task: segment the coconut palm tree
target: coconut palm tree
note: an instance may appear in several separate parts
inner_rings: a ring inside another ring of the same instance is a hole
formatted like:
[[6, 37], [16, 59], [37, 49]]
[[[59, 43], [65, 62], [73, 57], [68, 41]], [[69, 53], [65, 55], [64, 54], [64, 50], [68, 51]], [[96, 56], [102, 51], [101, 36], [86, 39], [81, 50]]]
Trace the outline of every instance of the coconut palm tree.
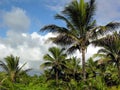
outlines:
[[105, 57], [109, 57], [109, 60], [107, 61], [115, 63], [116, 67], [117, 65], [119, 80], [120, 78], [120, 33], [115, 32], [111, 35], [107, 35], [107, 36], [100, 39], [96, 41], [91, 42], [96, 46], [102, 47], [98, 52], [98, 53], [102, 53], [103, 54], [107, 56]]
[[80, 75], [81, 71], [82, 71], [81, 68], [80, 63], [80, 59], [76, 57], [74, 57], [70, 58], [67, 62], [66, 65], [68, 68], [68, 70], [66, 70], [66, 74], [67, 72], [72, 75], [75, 80], [79, 79], [81, 77], [77, 76]]
[[111, 57], [107, 56], [105, 53], [99, 52], [96, 54], [94, 54], [93, 58], [96, 59], [94, 58], [98, 59], [95, 61], [97, 64], [97, 68], [96, 66], [97, 70], [99, 76], [100, 75], [104, 80], [108, 86], [117, 85], [119, 83], [118, 74], [118, 70], [115, 65], [115, 62], [114, 64], [112, 60], [111, 62]]
[[42, 65], [41, 63], [41, 67], [49, 69], [48, 68], [50, 69], [50, 74], [53, 73], [55, 73], [56, 82], [56, 86], [58, 83], [58, 79], [61, 72], [62, 74], [61, 70], [62, 71], [66, 68], [65, 64], [67, 63], [65, 62], [66, 60], [67, 55], [63, 52], [64, 50], [65, 49], [61, 49], [56, 47], [52, 47], [50, 48], [49, 49], [49, 54], [44, 55], [44, 57], [43, 57], [45, 61]]
[[120, 23], [116, 23], [112, 22], [107, 24], [108, 25], [102, 26], [96, 26], [96, 20], [93, 19], [96, 10], [95, 1], [96, 0], [91, 0], [88, 2], [84, 2], [84, 0], [76, 1], [78, 0], [74, 0], [69, 4], [67, 5], [61, 13], [62, 14], [58, 14], [54, 17], [57, 19], [63, 20], [66, 24], [66, 27], [63, 27], [53, 24], [42, 27], [40, 31], [45, 31], [49, 32], [58, 33], [56, 37], [52, 38], [51, 36], [50, 41], [51, 39], [54, 43], [62, 45], [68, 45], [70, 46], [68, 50], [69, 53], [74, 53], [74, 51], [79, 50], [82, 54], [82, 67], [83, 77], [84, 81], [86, 79], [85, 64], [85, 55], [87, 48], [91, 41], [92, 40], [96, 39], [97, 37], [98, 36], [102, 34], [102, 35], [106, 33], [107, 31], [111, 31], [116, 28], [119, 24]]
[[3, 59], [5, 59], [5, 63], [4, 61], [0, 61], [0, 65], [4, 71], [5, 71], [12, 82], [16, 82], [16, 78], [20, 76], [20, 74], [21, 74], [30, 70], [31, 69], [23, 70], [22, 70], [26, 63], [24, 63], [20, 68], [19, 64], [19, 60], [20, 58], [16, 56], [15, 58], [13, 55], [9, 55], [11, 56], [8, 56]]
[[94, 61], [92, 57], [91, 57], [87, 60], [86, 64], [86, 68], [88, 76], [89, 77], [95, 77], [98, 72], [97, 69], [97, 62]]

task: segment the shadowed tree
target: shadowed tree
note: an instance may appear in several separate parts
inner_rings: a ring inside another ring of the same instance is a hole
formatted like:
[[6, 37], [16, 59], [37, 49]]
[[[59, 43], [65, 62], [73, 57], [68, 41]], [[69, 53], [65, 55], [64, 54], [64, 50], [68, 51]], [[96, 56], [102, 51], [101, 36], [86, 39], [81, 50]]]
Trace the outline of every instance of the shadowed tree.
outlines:
[[84, 0], [76, 1], [78, 0], [74, 0], [69, 4], [67, 5], [61, 13], [62, 14], [58, 14], [54, 17], [57, 19], [63, 20], [66, 24], [66, 27], [61, 27], [54, 24], [48, 25], [43, 27], [40, 31], [45, 31], [49, 32], [58, 33], [58, 35], [57, 36], [53, 38], [51, 36], [50, 41], [51, 39], [54, 43], [62, 45], [66, 45], [70, 46], [68, 50], [69, 53], [74, 53], [74, 51], [79, 50], [82, 54], [82, 67], [83, 77], [84, 81], [86, 79], [85, 64], [85, 55], [87, 48], [91, 41], [91, 40], [95, 40], [97, 37], [98, 36], [102, 35], [108, 32], [113, 30], [119, 26], [119, 23], [115, 23], [111, 22], [104, 26], [96, 26], [96, 22], [93, 18], [96, 10], [95, 1], [96, 0], [91, 0], [88, 2], [84, 2]]
[[80, 59], [75, 57], [73, 57], [69, 59], [66, 64], [68, 68], [68, 71], [66, 69], [66, 72], [68, 72], [71, 74], [75, 80], [79, 79], [81, 78], [77, 75], [80, 75], [82, 70], [81, 69], [80, 63]]
[[120, 33], [115, 32], [111, 35], [107, 35], [107, 36], [100, 39], [96, 41], [91, 42], [96, 46], [102, 47], [103, 48], [99, 50], [98, 53], [101, 53], [107, 56], [105, 57], [109, 57], [110, 60], [108, 61], [111, 62], [115, 63], [116, 67], [117, 65], [119, 80], [120, 78]]
[[86, 67], [88, 75], [88, 77], [95, 77], [97, 72], [98, 72], [97, 69], [97, 62], [94, 61], [92, 57], [91, 57], [87, 60], [86, 65]]
[[16, 82], [16, 78], [20, 76], [20, 74], [24, 73], [30, 70], [32, 69], [30, 69], [22, 70], [26, 63], [24, 63], [20, 68], [19, 63], [19, 59], [21, 58], [17, 57], [12, 56], [14, 55], [9, 55], [11, 56], [8, 56], [3, 59], [5, 59], [5, 63], [4, 61], [0, 61], [0, 65], [2, 68], [7, 74], [10, 78], [10, 79], [12, 82]]
[[58, 82], [58, 79], [61, 72], [62, 71], [66, 68], [67, 68], [66, 65], [66, 61], [65, 63], [67, 55], [63, 52], [64, 50], [65, 49], [60, 49], [56, 47], [52, 47], [50, 48], [49, 49], [49, 54], [44, 55], [44, 57], [43, 57], [45, 61], [42, 65], [41, 63], [41, 67], [45, 68], [49, 68], [50, 70], [50, 74], [54, 73], [55, 74], [56, 84], [57, 86]]

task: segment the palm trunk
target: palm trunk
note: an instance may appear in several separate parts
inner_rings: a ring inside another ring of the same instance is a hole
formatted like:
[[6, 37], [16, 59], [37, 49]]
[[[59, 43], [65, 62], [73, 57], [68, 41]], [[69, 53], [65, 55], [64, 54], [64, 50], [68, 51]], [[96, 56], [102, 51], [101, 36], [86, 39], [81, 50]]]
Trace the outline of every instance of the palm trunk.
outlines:
[[14, 84], [16, 80], [15, 75], [14, 73], [11, 73], [11, 77], [10, 75], [11, 79], [11, 80]]
[[58, 85], [58, 71], [56, 71], [56, 85]]
[[86, 76], [85, 65], [85, 49], [82, 49], [82, 68], [83, 78], [84, 82], [86, 80]]

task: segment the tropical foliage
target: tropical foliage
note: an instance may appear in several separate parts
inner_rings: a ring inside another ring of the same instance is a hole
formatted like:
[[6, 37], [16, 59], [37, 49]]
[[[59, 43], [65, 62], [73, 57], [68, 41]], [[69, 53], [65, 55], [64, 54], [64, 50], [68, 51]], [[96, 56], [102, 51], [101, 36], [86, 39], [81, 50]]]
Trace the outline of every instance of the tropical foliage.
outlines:
[[[120, 90], [120, 33], [118, 32], [112, 32], [110, 31], [115, 31], [120, 25], [120, 23], [116, 22], [111, 22], [107, 24], [104, 26], [97, 26], [96, 21], [94, 18], [94, 16], [96, 9], [96, 5], [95, 0], [90, 0], [89, 2], [85, 2], [84, 0], [77, 1], [79, 0], [74, 0], [69, 4], [67, 5], [61, 13], [56, 15], [55, 18], [58, 19], [62, 20], [66, 23], [65, 27], [58, 26], [54, 24], [44, 26], [40, 31], [48, 31], [56, 34], [57, 32], [57, 36], [49, 38], [53, 43], [61, 45], [62, 46], [56, 47], [51, 47], [48, 49], [48, 53], [43, 56], [43, 61], [44, 61], [40, 66], [41, 69], [43, 69], [43, 73], [41, 75], [37, 75], [31, 76], [29, 74], [25, 73], [31, 69], [24, 70], [23, 67], [27, 64], [25, 63], [20, 66], [19, 64], [20, 58], [16, 56], [15, 58], [13, 55], [7, 56], [2, 60], [0, 61], [0, 65], [3, 71], [0, 72], [0, 90]], [[87, 49], [90, 44], [100, 48], [96, 54], [92, 56], [87, 60], [86, 60], [85, 56]], [[77, 56], [76, 56], [71, 55], [77, 50], [82, 54], [81, 58], [77, 58]]]
[[5, 57], [5, 63], [4, 61], [0, 61], [0, 65], [2, 69], [6, 72], [7, 76], [9, 77], [12, 82], [16, 82], [17, 77], [18, 77], [22, 74], [30, 70], [31, 69], [23, 70], [23, 66], [24, 67], [26, 63], [24, 63], [20, 68], [19, 63], [19, 57], [15, 57], [12, 55]]
[[115, 23], [111, 22], [104, 26], [96, 26], [96, 20], [93, 19], [96, 10], [95, 1], [96, 0], [91, 0], [88, 2], [84, 2], [84, 0], [79, 0], [81, 1], [74, 0], [68, 5], [67, 5], [61, 13], [63, 14], [58, 14], [54, 17], [57, 19], [63, 20], [66, 24], [66, 27], [61, 27], [53, 24], [51, 25], [44, 26], [41, 30], [42, 31], [47, 31], [55, 33], [58, 33], [58, 36], [53, 38], [50, 38], [54, 43], [62, 45], [69, 45], [68, 50], [69, 53], [74, 53], [74, 51], [79, 50], [82, 54], [82, 63], [83, 79], [86, 79], [85, 64], [85, 54], [88, 46], [91, 42], [91, 40], [93, 40], [97, 39], [98, 36], [103, 35], [108, 32], [114, 30], [118, 27], [119, 23]]
[[49, 50], [50, 54], [48, 54], [44, 55], [44, 60], [45, 60], [47, 61], [40, 66], [45, 67], [51, 68], [48, 70], [50, 70], [50, 74], [52, 74], [54, 75], [49, 77], [49, 78], [53, 78], [56, 77], [56, 84], [58, 84], [58, 79], [60, 76], [61, 73], [62, 75], [62, 70], [63, 70], [68, 67], [65, 66], [66, 61], [65, 63], [66, 59], [66, 55], [67, 56], [64, 52], [63, 54], [64, 49], [59, 50], [61, 49], [58, 48], [56, 47], [53, 47], [49, 48]]
[[97, 40], [98, 41], [94, 41], [93, 44], [96, 46], [102, 47], [103, 48], [99, 50], [98, 53], [101, 53], [106, 55], [106, 57], [110, 57], [109, 58], [108, 62], [110, 63], [114, 63], [116, 68], [118, 69], [118, 76], [120, 80], [120, 33], [115, 32], [111, 35], [107, 35], [107, 36]]

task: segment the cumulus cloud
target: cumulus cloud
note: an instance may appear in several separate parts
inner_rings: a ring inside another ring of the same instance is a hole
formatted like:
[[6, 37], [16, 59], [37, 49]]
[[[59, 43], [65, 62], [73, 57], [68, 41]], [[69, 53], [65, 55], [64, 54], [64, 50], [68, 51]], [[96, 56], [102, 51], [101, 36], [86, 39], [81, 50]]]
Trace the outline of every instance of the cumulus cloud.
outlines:
[[[23, 33], [19, 34], [13, 37], [12, 36], [12, 35], [6, 38], [0, 38], [0, 57], [3, 58], [7, 56], [8, 55], [12, 54], [16, 56], [20, 56], [21, 63], [26, 62], [28, 63], [27, 66], [28, 67], [36, 69], [39, 69], [40, 64], [43, 62], [43, 55], [47, 53], [47, 49], [52, 46], [54, 46], [54, 44], [50, 43], [49, 44], [45, 44], [46, 39], [50, 37], [52, 36], [50, 35], [54, 35], [50, 33], [45, 35], [46, 36], [42, 36], [35, 32], [31, 33], [33, 34], [29, 34]], [[16, 33], [11, 33], [14, 34]]]
[[[33, 68], [32, 73], [30, 71], [30, 74], [33, 74], [35, 69], [35, 73], [40, 73], [40, 64], [44, 63], [43, 62], [43, 54], [44, 56], [47, 52], [48, 54], [48, 48], [53, 47], [51, 46], [56, 46], [55, 44], [51, 43], [52, 42], [46, 43], [46, 42], [49, 37], [54, 37], [57, 35], [50, 33], [49, 33], [43, 36], [37, 33], [38, 32], [34, 32], [31, 34], [24, 33], [18, 34], [17, 34], [14, 32], [9, 32], [10, 34], [5, 38], [0, 38], [0, 58], [2, 59], [7, 56], [11, 54], [13, 54], [15, 56], [19, 56], [20, 58], [20, 64], [22, 64], [26, 62], [27, 62], [27, 66], [26, 64], [25, 68]], [[97, 52], [97, 49], [94, 48], [90, 46], [88, 49], [86, 56], [86, 60], [87, 59], [91, 56], [96, 52]], [[80, 52], [77, 51], [77, 52], [73, 55], [78, 57], [81, 58], [81, 56]], [[16, 36], [13, 36], [14, 35]]]
[[30, 24], [30, 20], [28, 16], [27, 16], [25, 11], [22, 9], [15, 7], [13, 7], [11, 11], [7, 12], [6, 11], [3, 17], [4, 23], [11, 31], [19, 32], [17, 33], [22, 32], [26, 32], [29, 28]]
[[50, 42], [49, 44], [46, 44], [46, 41], [49, 37], [54, 36], [52, 33], [49, 33], [43, 36], [38, 34], [37, 32], [34, 32], [30, 34], [28, 30], [29, 30], [30, 25], [31, 21], [29, 17], [27, 16], [26, 11], [22, 9], [17, 7], [13, 7], [10, 11], [4, 11], [3, 16], [4, 17], [1, 17], [3, 21], [4, 27], [8, 26], [8, 29], [6, 33], [6, 37], [0, 37], [0, 59], [3, 60], [4, 58], [5, 57], [11, 54], [14, 54], [12, 55], [20, 57], [20, 65], [21, 65], [26, 62], [27, 62], [25, 68], [33, 68], [32, 73], [35, 69], [36, 72], [40, 72], [40, 65], [43, 61], [43, 55], [47, 53], [48, 48], [54, 46], [54, 44]]
[[[10, 11], [4, 11], [3, 16], [2, 14], [3, 18], [4, 26], [7, 26], [8, 28], [7, 32], [6, 33], [6, 37], [0, 37], [0, 58], [1, 60], [8, 55], [12, 54], [15, 56], [20, 56], [20, 64], [27, 62], [27, 64], [25, 68], [33, 68], [33, 72], [40, 72], [35, 70], [40, 70], [40, 64], [43, 63], [43, 54], [44, 56], [47, 52], [48, 54], [48, 48], [54, 46], [55, 46], [52, 42], [46, 43], [46, 40], [50, 37], [56, 36], [55, 34], [49, 33], [45, 35], [44, 36], [39, 34], [36, 32], [34, 32], [30, 34], [28, 33], [30, 28], [31, 20], [27, 14], [27, 12], [26, 11], [22, 9], [17, 7], [13, 7]], [[109, 3], [108, 1], [100, 0], [102, 1], [96, 0], [98, 5], [97, 8], [96, 19], [98, 20], [99, 24], [103, 24], [109, 21], [114, 21], [115, 18], [117, 21], [120, 16], [120, 14], [118, 8], [120, 8], [120, 2], [118, 1], [109, 0]], [[65, 7], [63, 6], [72, 0], [62, 0], [59, 2], [56, 0], [51, 1], [49, 0], [45, 0], [46, 3], [48, 8], [54, 11], [59, 12]], [[100, 48], [94, 48], [91, 46], [89, 46], [87, 50], [86, 56], [86, 60], [96, 52]], [[80, 58], [81, 58], [81, 55], [78, 50], [74, 55]], [[2, 23], [1, 25], [3, 26]], [[16, 1], [18, 0], [14, 0]], [[114, 7], [113, 5], [114, 3]], [[1, 15], [0, 17], [1, 19]]]
[[[85, 56], [86, 61], [96, 53], [97, 53], [97, 51], [101, 48], [97, 47], [93, 47], [92, 45], [89, 45], [85, 53], [86, 53]], [[70, 55], [70, 57], [74, 56], [81, 59], [82, 61], [82, 56], [81, 51], [80, 53], [78, 49], [73, 55]]]
[[51, 34], [45, 35], [47, 36], [42, 36], [35, 32], [31, 33], [33, 34], [28, 34], [28, 32], [30, 25], [30, 19], [27, 15], [25, 10], [22, 9], [17, 7], [13, 7], [10, 11], [4, 11], [4, 12], [2, 16], [4, 17], [1, 17], [3, 21], [2, 23], [1, 21], [2, 25], [4, 23], [4, 27], [8, 26], [8, 29], [6, 33], [6, 37], [0, 37], [0, 59], [3, 60], [3, 58], [11, 54], [13, 54], [15, 56], [19, 56], [20, 58], [20, 64], [24, 64], [22, 63], [27, 62], [27, 64], [25, 68], [28, 68], [39, 69], [39, 66], [43, 60], [42, 57], [44, 54], [45, 53], [47, 52], [47, 48], [49, 47], [46, 43], [46, 46], [44, 42], [46, 38], [43, 37], [45, 37], [49, 37], [48, 35], [50, 35]]

